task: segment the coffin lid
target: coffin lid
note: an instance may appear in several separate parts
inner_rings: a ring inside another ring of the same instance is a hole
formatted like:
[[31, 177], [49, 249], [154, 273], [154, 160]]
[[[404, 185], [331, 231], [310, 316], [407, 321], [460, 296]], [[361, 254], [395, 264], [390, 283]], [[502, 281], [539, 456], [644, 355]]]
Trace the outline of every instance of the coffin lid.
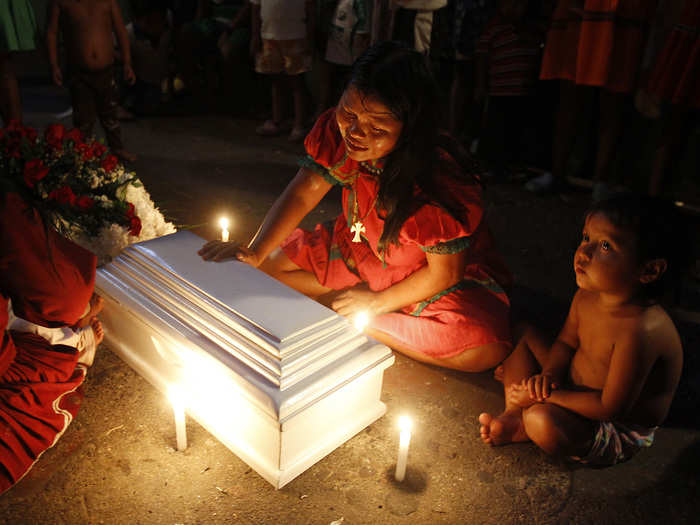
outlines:
[[[347, 369], [347, 363], [351, 358], [358, 362], [356, 366], [368, 367], [392, 355], [389, 349], [370, 340], [356, 329], [344, 318], [252, 267], [236, 260], [221, 262], [204, 261], [197, 253], [205, 241], [189, 231], [181, 231], [174, 234], [132, 245], [113, 261], [98, 271], [97, 284], [101, 292], [111, 296], [154, 324], [168, 324], [168, 331], [177, 332], [181, 340], [197, 341], [197, 346], [208, 352], [237, 373], [256, 384], [256, 389], [267, 391], [279, 416], [280, 404], [298, 398], [302, 390], [318, 390], [320, 383], [328, 383], [327, 378], [320, 380], [321, 371], [334, 367]], [[287, 390], [287, 395], [277, 396], [274, 392]]]

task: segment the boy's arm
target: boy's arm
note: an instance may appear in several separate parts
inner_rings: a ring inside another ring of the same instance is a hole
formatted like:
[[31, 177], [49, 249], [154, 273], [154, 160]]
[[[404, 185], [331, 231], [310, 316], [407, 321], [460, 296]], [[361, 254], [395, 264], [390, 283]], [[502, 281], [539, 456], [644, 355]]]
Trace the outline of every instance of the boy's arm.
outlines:
[[49, 5], [48, 10], [46, 36], [47, 51], [53, 82], [57, 85], [62, 85], [62, 75], [59, 64], [58, 57], [58, 33], [60, 13], [60, 9], [56, 1], [52, 0]]
[[574, 297], [564, 325], [552, 346], [547, 359], [547, 363], [543, 365], [542, 374], [548, 374], [557, 382], [561, 385], [566, 380], [571, 362], [576, 351], [580, 343], [578, 335], [579, 323], [579, 316], [578, 314], [582, 291], [578, 290]]
[[606, 378], [602, 391], [590, 391], [582, 392], [561, 390], [553, 392], [545, 402], [555, 404], [579, 414], [587, 418], [597, 420], [614, 420], [622, 418], [628, 413], [637, 400], [653, 364], [654, 360], [649, 357], [652, 353], [645, 351], [644, 343], [637, 333], [615, 342], [615, 346]]
[[131, 62], [130, 45], [128, 36], [122, 16], [120, 8], [117, 0], [111, 0], [111, 9], [113, 30], [115, 32], [121, 53], [121, 58], [123, 65], [125, 79], [132, 85], [135, 81], [135, 76], [132, 67]]

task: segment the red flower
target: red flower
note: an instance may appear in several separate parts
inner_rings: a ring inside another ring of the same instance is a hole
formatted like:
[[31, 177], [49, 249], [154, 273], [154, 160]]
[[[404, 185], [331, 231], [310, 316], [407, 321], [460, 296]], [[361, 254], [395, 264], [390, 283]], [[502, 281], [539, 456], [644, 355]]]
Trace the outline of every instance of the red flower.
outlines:
[[91, 209], [94, 205], [94, 200], [88, 196], [84, 195], [77, 198], [76, 203], [76, 207], [84, 211]]
[[82, 132], [77, 128], [73, 128], [67, 132], [65, 136], [66, 139], [74, 141], [72, 142], [77, 145], [82, 143]]
[[141, 231], [142, 226], [139, 218], [135, 216], [134, 216], [130, 218], [130, 228], [129, 233], [134, 236], [138, 237]]
[[107, 151], [107, 147], [102, 144], [98, 142], [93, 142], [92, 145], [92, 150], [95, 157], [101, 158]]
[[33, 128], [27, 127], [24, 130], [24, 136], [32, 143], [36, 142], [38, 135], [37, 131]]
[[104, 170], [109, 173], [113, 171], [116, 167], [118, 163], [118, 159], [113, 155], [109, 155], [103, 159], [101, 165]]
[[76, 198], [72, 190], [69, 186], [63, 186], [63, 187], [53, 190], [49, 194], [49, 199], [56, 200], [60, 204], [64, 205], [69, 203], [72, 207], [75, 204]]
[[47, 142], [52, 148], [57, 149], [61, 147], [66, 133], [65, 127], [61, 124], [52, 124], [48, 126], [45, 132], [45, 138]]
[[94, 153], [92, 148], [88, 144], [80, 143], [75, 146], [76, 151], [80, 154], [83, 161], [87, 161], [93, 158]]
[[127, 202], [127, 209], [126, 214], [127, 218], [131, 218], [136, 217], [135, 213], [135, 209], [133, 204], [129, 202]]
[[42, 179], [48, 174], [49, 170], [42, 162], [40, 159], [33, 159], [26, 162], [24, 166], [24, 170], [23, 174], [26, 185], [31, 188], [34, 188], [35, 184]]

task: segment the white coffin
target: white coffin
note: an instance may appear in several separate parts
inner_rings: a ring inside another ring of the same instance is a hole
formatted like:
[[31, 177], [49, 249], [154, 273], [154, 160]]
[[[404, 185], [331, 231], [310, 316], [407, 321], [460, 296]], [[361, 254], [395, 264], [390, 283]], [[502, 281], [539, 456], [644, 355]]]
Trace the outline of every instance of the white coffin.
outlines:
[[380, 400], [383, 371], [395, 361], [390, 349], [357, 331], [346, 319], [249, 266], [237, 261], [205, 262], [196, 254], [204, 240], [187, 231], [181, 232], [131, 246], [111, 263], [97, 270], [96, 289], [106, 299], [102, 318], [107, 346], [163, 393], [175, 389], [185, 400], [187, 413], [278, 489], [385, 413], [386, 407]]

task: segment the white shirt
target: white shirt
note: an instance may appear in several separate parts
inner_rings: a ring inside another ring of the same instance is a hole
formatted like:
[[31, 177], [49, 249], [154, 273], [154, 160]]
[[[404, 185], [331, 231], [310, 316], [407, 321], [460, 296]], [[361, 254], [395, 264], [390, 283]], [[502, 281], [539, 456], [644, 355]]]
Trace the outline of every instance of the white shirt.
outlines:
[[266, 39], [273, 40], [289, 40], [306, 38], [307, 34], [305, 6], [305, 0], [250, 0], [251, 4], [260, 6], [261, 28], [261, 36]]

